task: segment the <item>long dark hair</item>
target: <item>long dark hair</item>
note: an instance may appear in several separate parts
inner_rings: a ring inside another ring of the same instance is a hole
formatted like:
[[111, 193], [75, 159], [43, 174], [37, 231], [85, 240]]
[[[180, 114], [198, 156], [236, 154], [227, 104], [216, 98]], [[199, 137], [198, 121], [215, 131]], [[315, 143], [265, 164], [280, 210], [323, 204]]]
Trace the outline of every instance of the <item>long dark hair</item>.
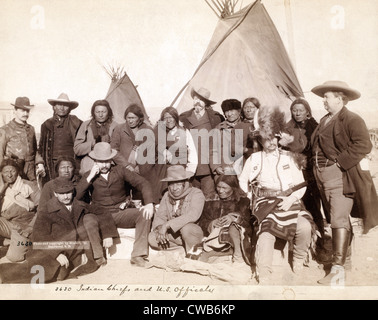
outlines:
[[55, 167], [55, 171], [57, 175], [58, 173], [59, 167], [61, 163], [61, 162], [66, 161], [71, 163], [74, 169], [74, 173], [76, 170], [76, 162], [73, 157], [67, 156], [60, 156], [57, 161]]
[[169, 113], [174, 119], [177, 127], [178, 125], [179, 127], [179, 115], [177, 109], [173, 107], [167, 107], [163, 109], [160, 116], [160, 120], [163, 121], [164, 121], [164, 117], [165, 113]]
[[132, 105], [128, 106], [124, 113], [124, 119], [126, 120], [127, 115], [131, 112], [132, 113], [136, 115], [139, 119], [139, 125], [141, 125], [144, 121], [144, 114], [140, 106], [136, 104], [130, 104]]
[[295, 120], [292, 114], [293, 107], [298, 104], [302, 104], [305, 108], [306, 110], [309, 114], [309, 119], [312, 118], [312, 111], [310, 106], [307, 100], [306, 100], [302, 98], [296, 98], [292, 103], [290, 107], [291, 116], [294, 121], [296, 121]]
[[233, 192], [232, 196], [233, 200], [238, 201], [239, 201], [241, 197], [246, 197], [246, 195], [244, 191], [240, 188], [239, 182], [236, 175], [219, 175], [215, 182], [215, 186], [217, 187], [220, 182], [223, 182], [230, 186], [232, 188]]
[[93, 104], [91, 110], [91, 115], [94, 120], [95, 118], [95, 114], [94, 114], [96, 106], [105, 106], [107, 108], [108, 112], [108, 120], [106, 121], [111, 121], [113, 118], [113, 112], [108, 101], [106, 100], [96, 100]]

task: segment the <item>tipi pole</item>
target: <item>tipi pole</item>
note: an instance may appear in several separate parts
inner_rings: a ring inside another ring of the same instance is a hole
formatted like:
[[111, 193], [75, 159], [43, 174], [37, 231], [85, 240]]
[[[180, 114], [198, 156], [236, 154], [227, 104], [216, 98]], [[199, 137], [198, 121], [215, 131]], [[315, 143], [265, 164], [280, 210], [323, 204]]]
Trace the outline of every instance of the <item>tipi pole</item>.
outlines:
[[205, 0], [205, 1], [208, 5], [213, 11], [217, 16], [220, 20], [220, 16], [214, 9], [208, 1], [209, 0]]
[[285, 11], [286, 17], [286, 22], [288, 35], [289, 49], [291, 60], [295, 69], [296, 69], [295, 54], [294, 40], [293, 31], [293, 26], [291, 9], [291, 5], [290, 0], [284, 0]]
[[191, 78], [184, 86], [176, 96], [172, 102], [170, 106], [173, 106], [182, 93], [186, 88], [189, 84], [190, 82], [201, 68], [209, 59], [216, 51], [220, 45], [224, 42], [233, 31], [239, 27], [239, 26], [244, 20], [249, 13], [254, 7], [256, 3], [260, 3], [262, 1], [260, 0], [256, 0], [249, 8], [241, 18], [231, 27], [225, 35], [218, 43], [214, 48], [200, 64], [195, 71], [192, 77]]

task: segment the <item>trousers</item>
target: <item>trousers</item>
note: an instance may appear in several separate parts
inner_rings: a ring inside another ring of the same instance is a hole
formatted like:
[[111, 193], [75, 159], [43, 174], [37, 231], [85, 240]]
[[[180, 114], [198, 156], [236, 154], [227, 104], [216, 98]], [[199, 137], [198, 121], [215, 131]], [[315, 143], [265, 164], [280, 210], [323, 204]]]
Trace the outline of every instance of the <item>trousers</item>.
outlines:
[[[147, 257], [149, 253], [148, 238], [148, 234], [150, 230], [151, 220], [147, 220], [143, 217], [142, 212], [137, 209], [131, 208], [133, 209], [120, 210], [116, 211], [111, 214], [118, 229], [119, 228], [135, 228], [135, 239], [132, 252], [130, 257]], [[104, 256], [104, 250], [102, 244], [102, 238], [100, 232], [99, 220], [97, 219], [96, 215], [90, 214], [84, 216], [84, 224], [92, 247], [94, 259], [100, 258]]]
[[4, 218], [0, 216], [0, 236], [10, 239], [10, 244], [6, 256], [11, 262], [19, 262], [25, 260], [25, 255], [28, 249], [29, 245], [29, 239], [23, 236], [16, 230], [11, 222]]
[[[266, 275], [272, 272], [273, 255], [274, 251], [274, 247], [276, 240], [275, 236], [268, 232], [263, 232], [258, 238], [256, 246], [255, 258], [257, 271], [261, 275]], [[302, 260], [306, 258], [311, 242], [311, 225], [309, 221], [304, 217], [299, 215], [297, 221], [297, 227], [296, 232], [294, 238], [294, 242], [293, 259]]]
[[350, 214], [353, 207], [354, 200], [345, 196], [343, 193], [343, 177], [341, 169], [335, 164], [331, 166], [322, 168], [319, 168], [314, 167], [314, 173], [317, 183], [323, 202], [327, 207], [330, 216], [331, 228], [344, 228], [350, 231], [351, 229], [350, 218]]
[[[184, 246], [186, 253], [195, 245], [201, 242], [204, 236], [201, 227], [194, 223], [188, 223], [176, 233], [170, 232], [168, 230], [168, 239], [171, 247]], [[151, 231], [148, 237], [148, 240], [151, 247], [156, 250], [160, 250], [159, 245], [156, 240], [156, 236], [154, 231]]]

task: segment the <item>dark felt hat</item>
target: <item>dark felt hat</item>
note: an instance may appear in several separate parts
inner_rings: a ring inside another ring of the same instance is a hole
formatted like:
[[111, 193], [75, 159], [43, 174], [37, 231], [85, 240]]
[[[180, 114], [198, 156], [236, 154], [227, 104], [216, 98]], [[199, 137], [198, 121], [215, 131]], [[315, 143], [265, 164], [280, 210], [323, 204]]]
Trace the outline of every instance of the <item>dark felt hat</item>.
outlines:
[[15, 102], [14, 104], [10, 104], [17, 108], [20, 108], [25, 110], [29, 110], [35, 106], [33, 105], [31, 105], [28, 97], [17, 97]]
[[62, 177], [58, 177], [53, 180], [53, 182], [52, 187], [54, 192], [57, 193], [66, 193], [73, 192], [75, 187], [74, 186], [73, 182], [69, 179]]

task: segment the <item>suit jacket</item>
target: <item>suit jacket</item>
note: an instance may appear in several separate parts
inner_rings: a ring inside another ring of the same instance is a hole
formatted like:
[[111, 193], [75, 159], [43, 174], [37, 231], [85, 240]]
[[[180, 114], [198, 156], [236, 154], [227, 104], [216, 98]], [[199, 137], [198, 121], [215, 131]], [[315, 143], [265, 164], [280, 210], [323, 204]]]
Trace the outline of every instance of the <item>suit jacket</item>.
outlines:
[[76, 188], [78, 200], [83, 200], [88, 190], [91, 194], [92, 204], [101, 207], [105, 207], [112, 208], [117, 207], [125, 200], [128, 195], [128, 191], [133, 187], [141, 191], [143, 198], [143, 204], [153, 203], [157, 203], [153, 191], [151, 184], [146, 179], [134, 172], [120, 166], [112, 166], [107, 180], [100, 175], [96, 176], [90, 183], [87, 182], [87, 178], [90, 172], [85, 173]]

